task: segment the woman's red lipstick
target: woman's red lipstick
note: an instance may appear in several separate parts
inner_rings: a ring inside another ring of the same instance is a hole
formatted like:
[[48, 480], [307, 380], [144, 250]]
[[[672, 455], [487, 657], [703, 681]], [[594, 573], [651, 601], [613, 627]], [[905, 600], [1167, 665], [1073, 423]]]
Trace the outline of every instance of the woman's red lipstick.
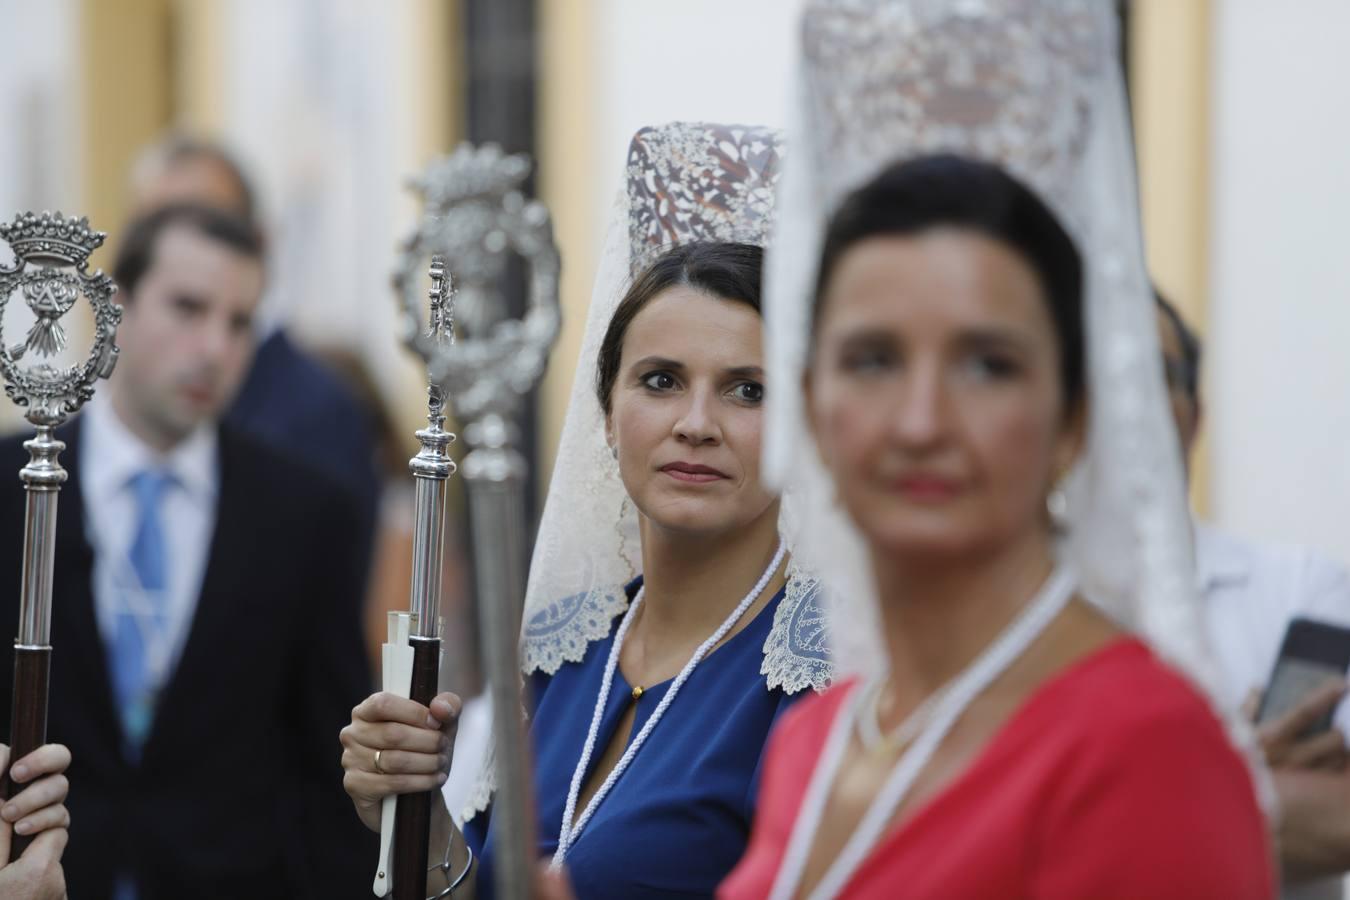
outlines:
[[727, 478], [725, 473], [707, 466], [684, 462], [674, 462], [661, 467], [660, 471], [680, 481], [688, 483], [708, 483]]
[[935, 503], [948, 501], [960, 491], [959, 481], [934, 475], [908, 475], [893, 480], [894, 488], [908, 499], [918, 502]]

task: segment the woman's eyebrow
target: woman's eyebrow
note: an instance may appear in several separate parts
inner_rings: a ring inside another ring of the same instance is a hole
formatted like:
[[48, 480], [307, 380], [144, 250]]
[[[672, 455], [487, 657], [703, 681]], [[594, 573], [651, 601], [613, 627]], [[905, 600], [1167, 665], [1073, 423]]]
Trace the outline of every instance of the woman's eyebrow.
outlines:
[[972, 327], [964, 331], [958, 337], [957, 342], [962, 346], [979, 349], [1002, 349], [1028, 353], [1033, 342], [1029, 336], [1018, 329], [994, 327]]
[[648, 356], [635, 361], [629, 369], [659, 368], [680, 371], [685, 370], [685, 365], [678, 361], [663, 357], [657, 356]]

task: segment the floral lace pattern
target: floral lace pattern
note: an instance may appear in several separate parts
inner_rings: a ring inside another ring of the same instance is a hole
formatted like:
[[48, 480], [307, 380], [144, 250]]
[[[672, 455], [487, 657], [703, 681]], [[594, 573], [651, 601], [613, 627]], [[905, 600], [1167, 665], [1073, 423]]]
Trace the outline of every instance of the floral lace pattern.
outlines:
[[589, 644], [609, 635], [614, 617], [626, 611], [629, 604], [622, 585], [609, 588], [598, 588], [551, 603], [531, 612], [522, 629], [522, 669], [527, 674], [536, 671], [554, 672], [562, 662], [581, 662]]
[[1055, 200], [1064, 212], [1089, 132], [1095, 79], [1103, 65], [1116, 64], [1091, 3], [1029, 0], [912, 0], [902, 3], [871, 0], [808, 4], [802, 27], [804, 64], [815, 77], [810, 102], [816, 119], [818, 150], [833, 163], [822, 172], [827, 194], [836, 197], [870, 177], [880, 160], [951, 151], [996, 160]]
[[630, 143], [627, 167], [627, 186], [629, 201], [629, 234], [632, 274], [636, 275], [669, 247], [695, 240], [735, 241], [762, 244], [771, 224], [775, 186], [780, 160], [781, 138], [777, 132], [761, 127], [699, 123], [673, 123], [639, 130]]
[[781, 689], [789, 695], [809, 688], [820, 691], [829, 686], [834, 675], [828, 632], [828, 619], [823, 605], [819, 581], [794, 566], [790, 565], [784, 599], [775, 612], [774, 621], [764, 645], [764, 657], [761, 669], [769, 689]]

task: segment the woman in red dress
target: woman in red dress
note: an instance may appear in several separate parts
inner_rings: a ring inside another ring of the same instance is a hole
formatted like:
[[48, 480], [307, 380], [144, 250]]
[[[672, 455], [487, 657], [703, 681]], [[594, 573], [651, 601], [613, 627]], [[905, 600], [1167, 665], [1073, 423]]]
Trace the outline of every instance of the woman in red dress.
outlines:
[[848, 197], [831, 220], [821, 253], [805, 392], [808, 421], [842, 507], [864, 538], [876, 587], [887, 670], [881, 677], [847, 682], [789, 714], [771, 742], [754, 829], [746, 856], [720, 890], [726, 900], [757, 897], [1104, 898], [1256, 900], [1273, 896], [1273, 859], [1249, 772], [1200, 693], [1080, 593], [1076, 576], [1057, 549], [1058, 485], [1079, 457], [1087, 422], [1082, 262], [1074, 242], [1042, 200], [996, 165], [939, 155], [893, 165]]

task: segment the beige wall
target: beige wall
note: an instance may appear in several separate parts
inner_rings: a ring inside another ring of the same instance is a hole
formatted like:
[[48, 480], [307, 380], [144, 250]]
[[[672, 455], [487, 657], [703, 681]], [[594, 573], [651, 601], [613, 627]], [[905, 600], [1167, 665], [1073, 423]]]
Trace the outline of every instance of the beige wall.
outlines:
[[85, 195], [82, 207], [94, 225], [110, 233], [122, 225], [126, 212], [126, 172], [139, 149], [167, 126], [173, 114], [169, 56], [171, 23], [170, 0], [120, 0], [114, 4], [100, 0], [82, 0], [79, 9], [80, 46], [83, 69], [80, 100], [82, 129], [81, 180]]
[[572, 2], [544, 2], [539, 5], [540, 70], [539, 99], [539, 194], [551, 211], [563, 265], [561, 288], [564, 324], [540, 393], [539, 490], [547, 492], [582, 340], [599, 250], [593, 227], [596, 179], [601, 176], [595, 163], [596, 95], [593, 61], [597, 23], [591, 1]]
[[[1209, 302], [1210, 86], [1209, 82], [1212, 18], [1209, 0], [1134, 0], [1131, 13], [1130, 64], [1144, 231], [1149, 266], [1158, 285], [1202, 334], [1207, 331]], [[1202, 436], [1192, 459], [1192, 501], [1201, 516], [1209, 512], [1211, 474], [1209, 442]]]
[[1342, 0], [1300, 0], [1296, 3], [1273, 3], [1268, 0], [1224, 0], [1214, 3], [1213, 106], [1209, 424], [1215, 447], [1211, 501], [1215, 522], [1244, 536], [1317, 548], [1350, 566], [1350, 534], [1345, 513], [1350, 504], [1350, 405], [1345, 397], [1350, 384], [1350, 255], [1346, 249], [1346, 210], [1350, 205], [1350, 116], [1350, 58], [1344, 43], [1350, 28], [1350, 4]]

